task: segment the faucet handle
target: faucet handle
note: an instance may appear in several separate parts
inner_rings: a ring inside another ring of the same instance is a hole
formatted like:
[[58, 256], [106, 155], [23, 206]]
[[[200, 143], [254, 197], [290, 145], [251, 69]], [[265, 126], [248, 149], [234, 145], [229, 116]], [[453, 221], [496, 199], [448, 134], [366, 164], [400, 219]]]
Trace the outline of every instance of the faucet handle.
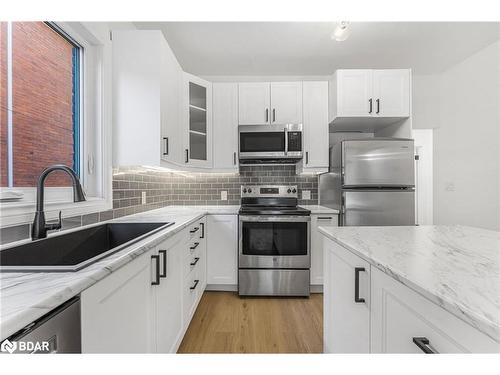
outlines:
[[58, 221], [46, 223], [46, 230], [54, 230], [61, 229], [62, 227], [62, 211], [59, 211], [59, 215]]

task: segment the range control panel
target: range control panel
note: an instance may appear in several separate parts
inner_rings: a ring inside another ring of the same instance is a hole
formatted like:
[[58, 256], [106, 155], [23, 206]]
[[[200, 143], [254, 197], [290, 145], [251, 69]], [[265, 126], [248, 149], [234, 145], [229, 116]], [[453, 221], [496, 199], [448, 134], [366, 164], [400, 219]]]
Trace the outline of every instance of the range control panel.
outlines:
[[252, 185], [248, 186], [241, 186], [241, 197], [285, 197], [298, 198], [298, 190], [297, 185]]

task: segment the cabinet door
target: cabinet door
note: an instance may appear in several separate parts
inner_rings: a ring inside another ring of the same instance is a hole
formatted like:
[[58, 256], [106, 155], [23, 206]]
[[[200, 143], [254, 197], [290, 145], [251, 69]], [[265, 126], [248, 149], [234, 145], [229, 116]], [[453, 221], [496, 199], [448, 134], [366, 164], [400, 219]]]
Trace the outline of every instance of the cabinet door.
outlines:
[[373, 110], [375, 115], [381, 117], [408, 117], [410, 114], [410, 70], [406, 69], [387, 69], [383, 70], [373, 70]]
[[328, 82], [303, 82], [303, 95], [304, 111], [303, 115], [304, 153], [304, 157], [303, 164], [304, 168], [317, 168], [328, 167], [329, 163], [329, 145], [328, 112]]
[[82, 353], [150, 353], [155, 351], [154, 321], [155, 317], [154, 304], [154, 288], [151, 284], [155, 267], [150, 267], [155, 260], [151, 258], [154, 252], [150, 251], [134, 260], [81, 293]]
[[238, 87], [237, 83], [214, 83], [212, 87], [213, 93], [213, 128], [214, 132], [213, 143], [213, 162], [214, 169], [221, 169], [233, 171], [238, 171]]
[[209, 215], [207, 218], [207, 284], [216, 284], [237, 285], [237, 269], [238, 237], [238, 219], [237, 215]]
[[270, 84], [267, 82], [262, 82], [258, 83], [238, 83], [238, 91], [239, 125], [261, 125], [270, 124]]
[[271, 111], [270, 115], [271, 119], [271, 124], [299, 124], [303, 122], [302, 113], [302, 82], [273, 82], [271, 85]]
[[192, 166], [205, 167], [210, 167], [212, 163], [212, 90], [211, 83], [184, 72], [185, 78], [184, 86], [186, 103], [185, 108], [187, 119], [187, 133], [186, 146], [184, 150], [184, 163]]
[[182, 70], [169, 46], [167, 42], [163, 40], [161, 74], [162, 78], [161, 89], [162, 128], [160, 141], [161, 143], [160, 151], [162, 160], [178, 163], [182, 162], [182, 151], [183, 137], [181, 131], [182, 127], [179, 126], [181, 119], [181, 89], [183, 75]]
[[341, 246], [325, 238], [324, 244], [324, 350], [328, 353], [368, 353], [370, 349], [370, 267], [368, 263]]
[[338, 226], [338, 214], [320, 214], [322, 215], [313, 214], [311, 217], [311, 257], [310, 280], [311, 285], [323, 285], [323, 235], [318, 231], [318, 227], [323, 226]]
[[161, 274], [160, 281], [160, 285], [156, 286], [155, 292], [156, 314], [156, 351], [160, 353], [176, 353], [176, 344], [180, 342], [180, 336], [182, 333], [182, 262], [181, 254], [182, 250], [182, 239], [185, 239], [181, 235], [177, 235], [161, 244], [157, 247], [157, 251], [160, 261], [160, 268]]
[[[337, 117], [371, 117], [374, 112], [372, 93], [372, 71], [365, 69], [350, 69], [346, 70], [338, 70], [336, 79], [337, 87]], [[370, 100], [372, 100], [372, 104], [370, 107]]]
[[[371, 351], [375, 353], [423, 353], [427, 348], [439, 353], [475, 353], [500, 352], [500, 344], [450, 313], [374, 267], [372, 274], [371, 292], [372, 296], [371, 337]], [[423, 345], [418, 338], [425, 338], [429, 343]], [[420, 347], [416, 344], [420, 341]], [[417, 338], [417, 343], [413, 341]]]

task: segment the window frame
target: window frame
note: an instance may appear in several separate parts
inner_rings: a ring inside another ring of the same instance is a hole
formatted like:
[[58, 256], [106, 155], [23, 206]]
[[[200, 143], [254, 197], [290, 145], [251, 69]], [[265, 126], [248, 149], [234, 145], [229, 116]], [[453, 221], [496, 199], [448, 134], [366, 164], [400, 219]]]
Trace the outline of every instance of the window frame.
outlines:
[[[66, 217], [108, 210], [112, 208], [112, 180], [111, 157], [112, 97], [112, 50], [110, 34], [110, 30], [107, 23], [50, 22], [50, 26], [80, 46], [80, 125], [79, 129], [80, 145], [80, 178], [87, 197], [87, 202], [73, 203], [72, 187], [46, 187], [45, 192], [45, 208], [47, 219], [56, 218], [59, 211]], [[0, 202], [0, 213], [1, 227], [31, 222], [35, 211], [36, 197], [36, 187], [0, 187], [0, 192], [11, 191], [21, 191], [24, 195], [21, 200], [13, 202]]]

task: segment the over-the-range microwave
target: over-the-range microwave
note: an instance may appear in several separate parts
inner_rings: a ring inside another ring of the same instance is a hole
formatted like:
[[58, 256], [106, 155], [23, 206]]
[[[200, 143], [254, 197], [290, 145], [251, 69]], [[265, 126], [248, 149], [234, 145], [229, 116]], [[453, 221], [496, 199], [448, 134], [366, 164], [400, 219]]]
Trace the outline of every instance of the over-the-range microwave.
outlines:
[[239, 125], [239, 156], [240, 164], [294, 163], [300, 160], [303, 154], [302, 149], [302, 124], [288, 124], [284, 125]]

